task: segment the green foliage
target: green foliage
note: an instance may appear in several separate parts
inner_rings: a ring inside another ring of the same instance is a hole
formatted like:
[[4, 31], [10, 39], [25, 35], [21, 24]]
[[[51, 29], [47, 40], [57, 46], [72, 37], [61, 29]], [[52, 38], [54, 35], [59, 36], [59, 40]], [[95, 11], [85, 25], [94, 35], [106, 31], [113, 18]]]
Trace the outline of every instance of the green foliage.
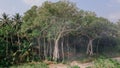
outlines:
[[4, 13], [2, 16], [4, 17], [0, 18], [1, 22], [0, 25], [1, 23], [0, 30], [0, 67], [9, 67], [9, 66], [14, 64], [18, 64], [22, 62], [26, 62], [34, 60], [31, 58], [33, 57], [31, 51], [31, 45], [28, 44], [30, 44], [28, 40], [27, 41], [26, 37], [22, 38], [21, 36], [20, 38], [19, 32], [21, 25], [22, 22], [21, 17], [19, 14], [14, 15], [12, 19], [9, 18], [7, 14]]
[[71, 67], [69, 68], [80, 68], [80, 67], [76, 65]]
[[102, 57], [103, 58], [97, 58], [99, 59], [95, 60], [93, 68], [119, 68], [120, 67], [120, 63], [118, 61], [106, 58]]
[[47, 68], [49, 67], [45, 64], [43, 63], [39, 63], [37, 64], [26, 64], [14, 66], [9, 67], [11, 68]]

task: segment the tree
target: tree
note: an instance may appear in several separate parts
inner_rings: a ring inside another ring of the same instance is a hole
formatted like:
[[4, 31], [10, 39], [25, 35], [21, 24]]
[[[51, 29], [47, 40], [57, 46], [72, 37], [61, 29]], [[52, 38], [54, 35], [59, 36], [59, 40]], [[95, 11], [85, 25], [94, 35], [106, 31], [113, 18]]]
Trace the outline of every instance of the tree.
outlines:
[[17, 36], [18, 40], [17, 38], [19, 49], [20, 51], [20, 40], [19, 33], [21, 26], [22, 22], [22, 18], [19, 13], [16, 13], [13, 17], [13, 21], [12, 25], [14, 29], [14, 33], [16, 33], [13, 35], [17, 35]]
[[112, 23], [108, 21], [108, 20], [101, 17], [100, 18], [95, 16], [95, 14], [91, 14], [91, 11], [90, 13], [88, 12], [85, 17], [83, 21], [83, 25], [81, 30], [80, 31], [81, 35], [87, 36], [86, 37], [90, 40], [88, 42], [87, 49], [86, 53], [89, 55], [93, 55], [93, 41], [97, 38], [103, 36], [107, 35], [106, 36], [113, 34], [111, 33], [114, 33], [115, 30], [111, 28], [113, 27]]
[[[3, 27], [3, 29], [2, 32], [1, 32], [3, 35], [2, 35], [4, 38], [6, 38], [6, 42], [8, 42], [8, 37], [7, 36], [8, 36], [9, 26], [8, 26], [10, 22], [9, 16], [5, 13], [2, 14], [2, 18], [0, 18], [1, 22], [2, 22], [2, 24], [1, 27]], [[8, 45], [6, 44], [6, 56], [8, 56]], [[3, 31], [4, 31], [4, 32]], [[3, 32], [3, 33], [2, 32]]]
[[[50, 21], [50, 23], [53, 23], [51, 27], [48, 29], [47, 28], [47, 33], [52, 39], [53, 37], [54, 43], [54, 48], [53, 55], [53, 59], [56, 61], [60, 58], [59, 53], [59, 46], [60, 38], [61, 38], [66, 35], [73, 31], [77, 30], [78, 27], [74, 28], [71, 27], [71, 25], [75, 25], [78, 20], [76, 20], [78, 11], [74, 4], [70, 3], [71, 2], [60, 1], [56, 3], [54, 3], [46, 2], [42, 8], [39, 10], [42, 10], [38, 12], [43, 14], [39, 15], [40, 16], [46, 16], [45, 20], [46, 19]], [[46, 12], [43, 11], [47, 10], [46, 11]]]
[[[35, 10], [34, 13], [37, 13], [35, 18], [30, 16], [25, 15], [23, 18], [23, 20], [30, 23], [31, 22], [31, 24], [30, 24], [31, 26], [26, 26], [28, 27], [24, 28], [25, 31], [26, 28], [32, 32], [28, 33], [31, 34], [35, 36], [40, 39], [40, 37], [46, 39], [46, 38], [50, 40], [54, 40], [54, 47], [53, 58], [56, 62], [57, 59], [59, 59], [59, 45], [58, 43], [60, 42], [60, 38], [61, 38], [66, 35], [70, 33], [72, 31], [73, 31], [77, 30], [80, 24], [80, 23], [76, 25], [76, 22], [80, 21], [79, 20], [78, 11], [75, 5], [67, 1], [58, 1], [60, 2], [53, 3], [49, 2], [45, 2], [42, 6]], [[26, 16], [28, 20], [30, 19], [34, 19], [31, 21], [30, 22], [26, 20]], [[74, 27], [71, 25], [74, 25], [78, 27]], [[26, 12], [26, 14], [29, 14], [29, 12]], [[31, 11], [33, 11], [32, 8]], [[38, 43], [40, 46], [39, 42]]]
[[118, 30], [118, 35], [120, 38], [120, 20], [119, 20], [116, 25]]
[[0, 19], [2, 23], [2, 25], [7, 24], [9, 24], [10, 18], [9, 20], [9, 15], [5, 13], [2, 14], [2, 18], [0, 18]]

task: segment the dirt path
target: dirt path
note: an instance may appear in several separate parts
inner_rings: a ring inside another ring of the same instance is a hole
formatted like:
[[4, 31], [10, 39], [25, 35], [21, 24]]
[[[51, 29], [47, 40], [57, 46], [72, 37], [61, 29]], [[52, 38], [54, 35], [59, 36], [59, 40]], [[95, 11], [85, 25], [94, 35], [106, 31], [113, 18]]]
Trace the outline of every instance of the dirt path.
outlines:
[[50, 63], [49, 68], [67, 68], [68, 66], [69, 65], [61, 64], [51, 64]]
[[76, 65], [80, 67], [81, 68], [85, 68], [91, 66], [89, 67], [93, 66], [93, 62], [85, 63], [80, 63], [76, 61], [74, 61], [70, 63], [70, 66], [75, 66]]
[[112, 58], [118, 61], [119, 63], [120, 61], [120, 57], [114, 57], [116, 58]]
[[[68, 68], [70, 66], [75, 66], [76, 65], [80, 67], [81, 68], [85, 68], [91, 66], [89, 67], [93, 66], [93, 62], [85, 63], [80, 63], [76, 61], [72, 61], [69, 65], [65, 64], [60, 64], [62, 63], [58, 64], [51, 64], [50, 63], [49, 68]], [[120, 57], [115, 57], [117, 58], [111, 58], [116, 60], [119, 61], [120, 61]]]
[[74, 61], [69, 64], [70, 65], [63, 64], [59, 63], [61, 64], [51, 64], [50, 63], [49, 68], [68, 68], [70, 66], [75, 66], [76, 65], [80, 67], [81, 68], [85, 68], [93, 65], [93, 62], [88, 63], [84, 63], [82, 64], [76, 61]]

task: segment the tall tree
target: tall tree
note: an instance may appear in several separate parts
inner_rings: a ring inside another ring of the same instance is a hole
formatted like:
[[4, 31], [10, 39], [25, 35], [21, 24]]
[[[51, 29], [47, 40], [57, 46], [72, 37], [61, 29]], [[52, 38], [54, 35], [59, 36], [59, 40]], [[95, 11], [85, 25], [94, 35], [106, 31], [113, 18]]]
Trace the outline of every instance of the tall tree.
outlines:
[[[13, 21], [12, 25], [13, 29], [14, 32], [12, 33], [14, 33], [13, 36], [17, 36], [17, 42], [18, 40], [17, 44], [19, 47], [19, 51], [21, 49], [20, 46], [20, 34], [19, 36], [20, 32], [19, 34], [22, 22], [22, 18], [20, 14], [19, 13], [15, 13], [17, 14], [13, 15], [12, 21]], [[12, 36], [11, 35], [11, 40], [13, 40]]]
[[7, 24], [9, 23], [10, 19], [8, 14], [4, 13], [2, 14], [2, 18], [0, 18], [0, 19], [2, 23], [2, 25]]
[[93, 41], [97, 38], [103, 36], [107, 35], [106, 36], [113, 34], [111, 33], [114, 33], [115, 30], [111, 27], [113, 27], [112, 23], [108, 21], [108, 20], [101, 17], [100, 18], [95, 16], [95, 14], [91, 14], [91, 12], [88, 12], [85, 17], [83, 22], [84, 24], [82, 27], [82, 28], [80, 32], [81, 32], [81, 35], [83, 35], [87, 37], [88, 37], [89, 41], [88, 42], [87, 49], [86, 53], [89, 55], [93, 55]]
[[[64, 1], [60, 1], [56, 3], [54, 3], [46, 2], [42, 7], [39, 12], [39, 13], [43, 13], [38, 16], [42, 16], [46, 17], [45, 16], [47, 17], [44, 19], [49, 20], [49, 23], [53, 23], [51, 27], [50, 26], [48, 30], [47, 28], [47, 34], [51, 37], [52, 37], [54, 41], [54, 45], [53, 58], [55, 61], [60, 58], [59, 53], [59, 46], [60, 38], [61, 38], [67, 34], [68, 34], [72, 31], [73, 31], [77, 30], [77, 26], [76, 28], [71, 28], [71, 25], [75, 25], [75, 23], [79, 20], [76, 20], [78, 11], [74, 4], [73, 4], [69, 2]], [[44, 12], [45, 11], [47, 12]]]

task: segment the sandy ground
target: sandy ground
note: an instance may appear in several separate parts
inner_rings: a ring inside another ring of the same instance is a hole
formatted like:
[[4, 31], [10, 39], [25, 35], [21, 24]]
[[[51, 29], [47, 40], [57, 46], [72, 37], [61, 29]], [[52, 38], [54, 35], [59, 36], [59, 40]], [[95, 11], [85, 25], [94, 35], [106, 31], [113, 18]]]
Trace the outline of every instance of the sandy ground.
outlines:
[[50, 63], [49, 68], [68, 68], [70, 66], [75, 66], [76, 65], [80, 67], [81, 68], [85, 68], [93, 65], [93, 62], [87, 63], [83, 63], [83, 64], [76, 61], [74, 61], [69, 64], [70, 65], [63, 64], [59, 63], [61, 64], [51, 64]]
[[[69, 66], [75, 66], [76, 65], [80, 67], [81, 68], [85, 68], [91, 66], [89, 67], [93, 66], [93, 62], [85, 63], [80, 63], [76, 61], [72, 61], [69, 65], [60, 63], [61, 64], [51, 64], [50, 63], [49, 68], [69, 68]], [[120, 61], [120, 57], [115, 57], [117, 58], [112, 58], [119, 61]]]
[[50, 63], [49, 68], [67, 68], [68, 66], [64, 64], [51, 64]]

